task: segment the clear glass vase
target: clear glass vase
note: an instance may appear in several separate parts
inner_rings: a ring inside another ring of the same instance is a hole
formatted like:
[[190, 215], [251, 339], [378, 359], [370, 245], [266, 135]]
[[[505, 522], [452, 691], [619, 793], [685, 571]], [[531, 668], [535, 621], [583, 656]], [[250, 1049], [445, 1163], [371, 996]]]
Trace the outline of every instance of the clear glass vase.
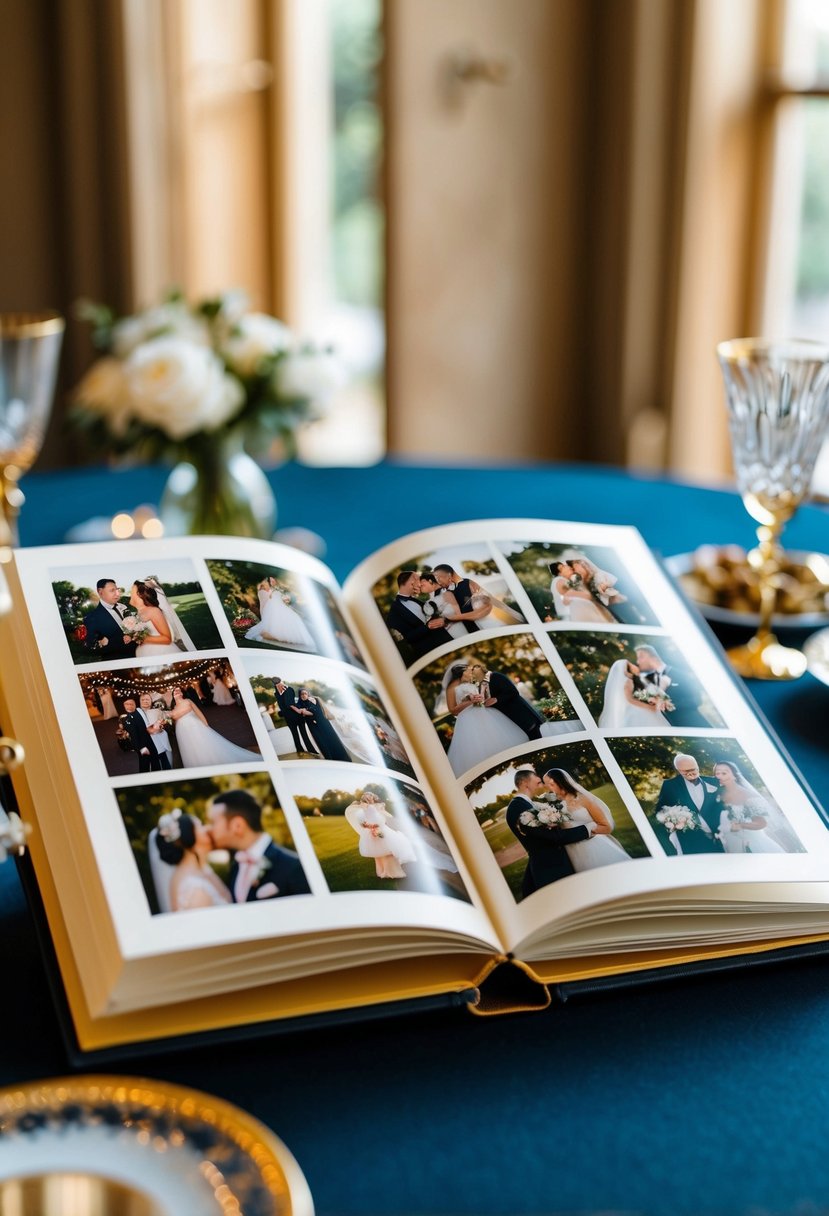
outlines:
[[227, 535], [270, 539], [276, 522], [276, 500], [268, 480], [261, 468], [243, 449], [241, 436], [223, 437], [210, 436], [210, 442], [201, 444], [190, 460], [182, 461], [172, 469], [162, 494], [159, 511], [166, 535]]

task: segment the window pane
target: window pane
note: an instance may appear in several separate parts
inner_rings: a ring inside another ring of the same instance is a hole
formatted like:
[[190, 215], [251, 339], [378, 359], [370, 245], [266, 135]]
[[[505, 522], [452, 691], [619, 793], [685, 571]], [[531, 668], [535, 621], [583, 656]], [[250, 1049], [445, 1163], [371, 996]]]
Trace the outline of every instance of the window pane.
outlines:
[[[829, 137], [829, 98], [796, 98], [782, 99], [777, 112], [775, 173], [771, 261], [773, 272], [766, 308], [767, 327], [772, 333], [829, 340]], [[784, 85], [794, 89], [811, 89], [829, 86], [829, 4], [824, 0], [788, 0], [781, 58], [781, 75]], [[814, 490], [825, 495], [829, 490], [829, 444], [825, 445], [815, 471]]]
[[829, 79], [829, 6], [825, 0], [789, 0], [782, 58], [783, 78], [790, 87], [809, 88]]
[[330, 153], [331, 201], [329, 264], [329, 312], [324, 331], [347, 365], [348, 385], [336, 397], [329, 417], [302, 436], [301, 457], [307, 461], [323, 463], [369, 463], [381, 457], [385, 449], [384, 381], [385, 333], [383, 306], [384, 276], [384, 216], [380, 188], [384, 124], [379, 103], [379, 79], [382, 54], [381, 27], [381, 0], [327, 0], [332, 95]]
[[829, 100], [813, 99], [798, 103], [801, 110], [802, 148], [802, 170], [799, 178], [800, 194], [798, 243], [792, 320], [788, 330], [794, 334], [825, 339], [829, 336], [829, 155]]

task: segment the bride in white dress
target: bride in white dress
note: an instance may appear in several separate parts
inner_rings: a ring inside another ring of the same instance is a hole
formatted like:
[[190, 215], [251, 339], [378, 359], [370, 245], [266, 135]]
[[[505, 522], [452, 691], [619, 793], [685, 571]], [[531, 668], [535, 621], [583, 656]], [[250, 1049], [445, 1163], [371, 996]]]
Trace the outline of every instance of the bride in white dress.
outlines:
[[111, 689], [107, 686], [98, 686], [97, 691], [101, 704], [102, 712], [104, 720], [118, 717], [118, 711], [113, 699]]
[[150, 832], [148, 850], [152, 875], [160, 912], [172, 912], [209, 907], [226, 906], [232, 903], [231, 894], [205, 860], [213, 848], [213, 840], [201, 821], [177, 808], [160, 816], [157, 827]]
[[612, 664], [605, 683], [603, 708], [598, 720], [599, 727], [608, 730], [618, 730], [637, 727], [651, 729], [669, 726], [666, 716], [653, 704], [649, 705], [634, 698], [634, 675], [638, 675], [638, 668], [627, 660], [621, 659]]
[[187, 651], [195, 651], [197, 648], [184, 628], [178, 615], [168, 599], [162, 586], [155, 576], [150, 575], [143, 578], [144, 585], [155, 591], [158, 604], [167, 624], [173, 642], [178, 643], [178, 648]]
[[222, 707], [236, 705], [235, 699], [221, 675], [213, 670], [210, 674], [213, 681], [212, 688], [212, 700], [214, 705]]
[[[606, 804], [579, 784], [563, 769], [553, 768], [544, 774], [544, 784], [554, 797], [562, 803], [573, 826], [588, 825], [592, 822], [612, 831], [615, 825], [610, 811]], [[630, 859], [624, 847], [611, 835], [600, 834], [592, 836], [587, 840], [564, 846], [575, 873]]]
[[369, 790], [365, 790], [359, 800], [346, 807], [345, 818], [358, 835], [360, 857], [374, 858], [376, 876], [380, 878], [406, 878], [406, 873], [401, 863], [417, 860], [416, 852], [409, 838], [402, 832], [390, 826], [392, 816], [378, 796]]
[[771, 807], [761, 794], [750, 785], [737, 765], [729, 761], [721, 761], [714, 765], [713, 774], [720, 786], [720, 799], [723, 804], [719, 825], [719, 834], [725, 853], [754, 854], [785, 853], [784, 849], [769, 835], [767, 830], [772, 813]]
[[273, 579], [263, 579], [258, 586], [260, 621], [245, 633], [245, 638], [253, 641], [268, 640], [295, 645], [312, 650], [316, 649], [315, 642], [299, 614], [287, 604], [283, 602], [282, 593]]
[[247, 762], [257, 758], [255, 754], [234, 744], [209, 726], [201, 710], [194, 702], [184, 696], [182, 689], [177, 686], [173, 691], [173, 703], [171, 714], [175, 730], [175, 737], [184, 767], [196, 767]]
[[517, 724], [492, 705], [488, 705], [477, 684], [470, 679], [468, 666], [463, 663], [453, 663], [444, 674], [441, 696], [436, 703], [441, 704], [444, 696], [448, 710], [455, 716], [455, 725], [447, 755], [455, 775], [459, 776], [479, 763], [527, 740], [528, 736]]
[[607, 608], [595, 599], [571, 564], [567, 561], [559, 560], [548, 564], [552, 575], [551, 592], [555, 612], [558, 619], [580, 622], [607, 623], [615, 622], [615, 618]]
[[330, 703], [325, 707], [327, 714], [342, 742], [355, 761], [374, 765], [377, 761], [377, 749], [369, 746], [365, 735], [360, 728], [361, 723], [365, 730], [365, 719], [361, 716], [359, 724], [347, 710]]
[[170, 627], [161, 609], [155, 589], [142, 581], [136, 581], [132, 587], [129, 601], [140, 621], [144, 623], [148, 631], [147, 636], [136, 646], [135, 657], [141, 659], [154, 658], [169, 654], [180, 654], [180, 649], [173, 640]]

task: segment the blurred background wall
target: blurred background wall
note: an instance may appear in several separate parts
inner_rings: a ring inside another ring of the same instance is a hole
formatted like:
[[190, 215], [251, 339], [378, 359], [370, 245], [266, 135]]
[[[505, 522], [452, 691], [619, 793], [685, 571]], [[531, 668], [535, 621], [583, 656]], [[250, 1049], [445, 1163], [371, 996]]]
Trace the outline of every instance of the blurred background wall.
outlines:
[[[333, 340], [350, 366], [350, 379], [328, 423], [307, 433], [301, 455], [312, 462], [371, 462], [385, 451], [428, 460], [594, 460], [713, 478], [727, 471], [727, 449], [715, 342], [750, 332], [829, 334], [829, 160], [826, 156], [829, 17], [821, 0], [263, 0], [0, 0], [3, 188], [0, 192], [0, 309], [57, 307], [69, 317], [78, 297], [99, 298], [128, 313], [175, 285], [193, 296], [242, 286], [258, 306], [314, 338]], [[57, 413], [92, 357], [84, 328], [69, 321]], [[42, 464], [83, 460], [54, 425]]]

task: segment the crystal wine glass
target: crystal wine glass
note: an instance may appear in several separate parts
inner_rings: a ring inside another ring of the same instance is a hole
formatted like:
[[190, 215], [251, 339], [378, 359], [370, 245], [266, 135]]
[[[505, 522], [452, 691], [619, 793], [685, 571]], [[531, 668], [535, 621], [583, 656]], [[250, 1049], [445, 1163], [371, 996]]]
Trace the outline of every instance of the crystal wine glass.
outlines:
[[65, 321], [55, 312], [38, 313], [0, 313], [0, 551], [18, 543], [17, 518], [24, 498], [17, 482], [34, 461], [40, 449], [50, 414]]
[[740, 676], [768, 679], [795, 679], [804, 673], [807, 661], [800, 650], [781, 646], [771, 631], [771, 620], [776, 606], [782, 550], [779, 540], [782, 530], [809, 491], [816, 460], [829, 420], [829, 344], [805, 340], [771, 341], [759, 337], [721, 342], [716, 349], [725, 384], [730, 436], [738, 487], [747, 511], [757, 523], [758, 547], [749, 553], [747, 560], [758, 571], [760, 582], [760, 616], [757, 632], [746, 645], [730, 650], [727, 655]]

